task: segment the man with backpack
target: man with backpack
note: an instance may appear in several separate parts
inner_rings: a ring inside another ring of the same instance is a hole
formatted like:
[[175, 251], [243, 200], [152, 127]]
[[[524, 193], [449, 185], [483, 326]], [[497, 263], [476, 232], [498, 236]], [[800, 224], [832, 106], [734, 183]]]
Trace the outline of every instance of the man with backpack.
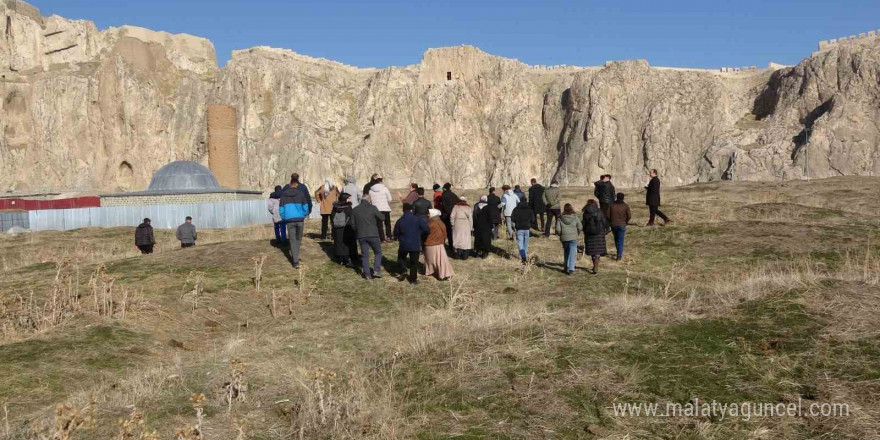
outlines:
[[300, 251], [304, 229], [304, 221], [310, 214], [312, 210], [312, 199], [307, 187], [301, 183], [299, 174], [293, 173], [291, 176], [291, 182], [282, 191], [279, 210], [282, 218], [286, 225], [288, 240], [290, 244], [290, 256], [292, 264], [295, 269], [299, 268], [300, 256]]

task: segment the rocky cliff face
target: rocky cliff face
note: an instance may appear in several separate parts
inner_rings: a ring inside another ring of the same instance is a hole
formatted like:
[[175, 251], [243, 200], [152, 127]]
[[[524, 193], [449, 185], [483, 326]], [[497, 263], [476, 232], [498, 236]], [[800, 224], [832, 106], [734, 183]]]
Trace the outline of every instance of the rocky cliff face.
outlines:
[[758, 180], [880, 174], [880, 37], [841, 44], [789, 68], [736, 73], [650, 67], [645, 61], [617, 62], [604, 67], [540, 69], [466, 47], [427, 50], [420, 65], [382, 69], [361, 69], [265, 46], [236, 52], [226, 67], [218, 69], [212, 43], [200, 38], [125, 27], [99, 31], [89, 22], [46, 17], [22, 1], [0, 0], [0, 16], [5, 17], [5, 34], [0, 39], [0, 189], [29, 190], [55, 189], [108, 190], [145, 188], [153, 172], [168, 161], [184, 159], [206, 162], [205, 108], [209, 104], [228, 104], [237, 107], [242, 187], [265, 188], [284, 182], [293, 170], [305, 176], [307, 183], [354, 173], [361, 181], [378, 171], [395, 187], [414, 180], [426, 184], [447, 181], [470, 188], [557, 178], [565, 184], [586, 184], [609, 172], [620, 186], [643, 185], [649, 168], [657, 168], [667, 185], [727, 179]]

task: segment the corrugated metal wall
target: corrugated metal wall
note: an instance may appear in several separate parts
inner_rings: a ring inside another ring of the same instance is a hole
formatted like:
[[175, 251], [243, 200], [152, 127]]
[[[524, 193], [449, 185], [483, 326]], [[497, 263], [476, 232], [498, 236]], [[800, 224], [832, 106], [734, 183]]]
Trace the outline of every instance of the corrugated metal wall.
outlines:
[[35, 210], [27, 213], [31, 231], [52, 230], [68, 230], [89, 227], [106, 227], [137, 226], [145, 218], [150, 218], [153, 227], [159, 229], [173, 229], [183, 223], [186, 216], [191, 216], [195, 225], [202, 228], [227, 228], [272, 223], [271, 215], [268, 213], [265, 200], [234, 201], [184, 205], [123, 206], [56, 210]]
[[0, 212], [0, 233], [8, 231], [11, 227], [18, 226], [28, 230], [29, 227], [28, 212]]

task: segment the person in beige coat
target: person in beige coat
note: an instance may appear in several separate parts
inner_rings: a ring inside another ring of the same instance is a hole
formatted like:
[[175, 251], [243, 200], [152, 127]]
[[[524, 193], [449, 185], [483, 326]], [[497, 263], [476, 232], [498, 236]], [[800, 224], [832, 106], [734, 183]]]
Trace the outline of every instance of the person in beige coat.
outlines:
[[321, 234], [321, 239], [325, 241], [328, 237], [330, 218], [333, 212], [333, 203], [338, 201], [340, 193], [336, 185], [332, 182], [330, 178], [325, 178], [324, 185], [315, 192], [315, 198], [319, 204], [322, 221]]
[[472, 249], [471, 233], [473, 229], [473, 212], [469, 205], [465, 197], [460, 197], [459, 201], [452, 210], [450, 216], [450, 223], [453, 229], [452, 237], [453, 241], [452, 245], [456, 252], [457, 259], [467, 260]]

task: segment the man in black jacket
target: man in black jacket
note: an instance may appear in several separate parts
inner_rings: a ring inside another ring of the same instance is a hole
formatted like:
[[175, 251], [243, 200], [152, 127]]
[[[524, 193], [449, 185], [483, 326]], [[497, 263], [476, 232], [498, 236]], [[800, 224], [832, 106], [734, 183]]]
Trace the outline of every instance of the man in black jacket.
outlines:
[[156, 242], [154, 236], [154, 232], [149, 218], [145, 218], [141, 224], [136, 228], [135, 240], [135, 244], [142, 254], [152, 254]]
[[[384, 215], [370, 202], [369, 194], [364, 194], [362, 202], [357, 207], [353, 209], [351, 215], [352, 227], [354, 230], [361, 249], [363, 275], [368, 280], [375, 278], [381, 278], [382, 251], [379, 230], [379, 226], [385, 219]], [[369, 264], [370, 248], [374, 253], [374, 263], [372, 271]]]
[[451, 223], [451, 213], [456, 204], [461, 200], [451, 189], [453, 184], [446, 182], [443, 187], [443, 192], [441, 198], [441, 218], [446, 226], [448, 243], [451, 248], [453, 241], [452, 237], [453, 231]]
[[544, 188], [542, 185], [538, 184], [536, 178], [531, 178], [531, 186], [528, 192], [528, 198], [529, 204], [534, 213], [533, 226], [537, 228], [538, 226], [538, 219], [540, 219], [540, 224], [539, 231], [544, 231], [545, 215], [547, 208], [543, 200]]
[[429, 210], [433, 208], [432, 202], [424, 198], [425, 189], [422, 187], [415, 189], [418, 196], [416, 200], [412, 203], [413, 208], [412, 210], [414, 215], [422, 218], [428, 221], [429, 219]]
[[599, 181], [594, 183], [595, 187], [594, 193], [599, 203], [600, 209], [606, 217], [606, 220], [610, 220], [610, 206], [615, 200], [616, 191], [611, 181], [611, 175], [602, 175]]
[[500, 226], [503, 221], [503, 218], [501, 210], [501, 199], [495, 194], [496, 188], [494, 187], [490, 187], [487, 197], [487, 206], [486, 206], [493, 229], [493, 240], [497, 240], [499, 236], [499, 230]]
[[659, 216], [664, 222], [663, 225], [671, 223], [671, 220], [659, 210], [660, 202], [661, 204], [660, 191], [661, 184], [655, 168], [650, 170], [651, 179], [646, 187], [646, 204], [649, 208], [649, 220], [646, 226], [654, 226], [655, 216]]

